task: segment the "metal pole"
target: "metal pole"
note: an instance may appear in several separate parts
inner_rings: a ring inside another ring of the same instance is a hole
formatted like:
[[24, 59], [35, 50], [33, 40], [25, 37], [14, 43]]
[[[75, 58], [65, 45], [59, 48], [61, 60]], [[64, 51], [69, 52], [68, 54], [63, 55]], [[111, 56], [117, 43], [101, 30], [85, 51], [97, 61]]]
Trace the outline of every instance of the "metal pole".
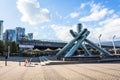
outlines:
[[21, 66], [21, 63], [20, 58], [21, 60], [20, 55], [20, 50], [19, 52], [19, 66]]
[[7, 66], [7, 62], [8, 56], [6, 53], [5, 58], [5, 66]]
[[116, 36], [115, 34], [112, 39], [112, 41], [114, 52], [115, 56], [117, 54], [115, 44], [114, 40]]
[[7, 59], [5, 59], [5, 66], [7, 66]]
[[7, 66], [7, 65], [8, 53], [5, 53], [5, 66]]
[[[102, 35], [101, 33], [98, 37], [99, 43], [99, 47], [102, 48], [101, 44], [101, 40], [100, 39]], [[102, 53], [99, 54], [102, 55]]]
[[100, 39], [102, 35], [101, 33], [98, 38], [99, 42], [99, 46], [101, 49], [101, 40]]
[[10, 46], [8, 44], [8, 55], [7, 55], [9, 59], [10, 55]]

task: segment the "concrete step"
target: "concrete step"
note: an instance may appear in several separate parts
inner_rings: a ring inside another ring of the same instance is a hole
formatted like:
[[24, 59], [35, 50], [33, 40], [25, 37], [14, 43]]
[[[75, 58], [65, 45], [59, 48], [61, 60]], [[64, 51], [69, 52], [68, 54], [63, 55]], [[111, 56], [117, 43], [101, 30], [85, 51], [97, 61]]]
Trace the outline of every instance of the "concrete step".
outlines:
[[98, 60], [98, 62], [120, 62], [120, 58], [108, 58], [104, 59]]
[[77, 61], [49, 61], [49, 63], [45, 65], [58, 65], [71, 64], [79, 64], [81, 62]]
[[49, 62], [50, 60], [43, 56], [41, 57], [39, 57], [41, 65], [43, 66], [49, 64]]

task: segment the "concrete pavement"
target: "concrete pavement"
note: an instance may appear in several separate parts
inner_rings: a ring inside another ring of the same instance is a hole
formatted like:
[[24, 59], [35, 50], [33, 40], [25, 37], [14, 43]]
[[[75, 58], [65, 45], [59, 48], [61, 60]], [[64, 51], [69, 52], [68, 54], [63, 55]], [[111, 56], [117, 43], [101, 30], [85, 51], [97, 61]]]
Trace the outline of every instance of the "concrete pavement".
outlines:
[[119, 63], [113, 64], [108, 63], [102, 64], [76, 64], [60, 65], [53, 65], [41, 66], [41, 64], [36, 62], [32, 62], [32, 63], [29, 67], [29, 64], [27, 67], [23, 66], [24, 64], [24, 62], [21, 63], [21, 66], [19, 66], [19, 62], [11, 61], [8, 62], [8, 66], [6, 66], [4, 65], [4, 61], [0, 61], [0, 80], [120, 80], [120, 65]]

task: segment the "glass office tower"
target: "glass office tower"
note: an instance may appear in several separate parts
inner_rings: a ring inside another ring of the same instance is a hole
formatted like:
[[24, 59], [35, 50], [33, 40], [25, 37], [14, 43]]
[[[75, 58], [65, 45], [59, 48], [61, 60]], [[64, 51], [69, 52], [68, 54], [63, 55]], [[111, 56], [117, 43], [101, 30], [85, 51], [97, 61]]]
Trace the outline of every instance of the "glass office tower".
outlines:
[[16, 31], [11, 29], [7, 30], [6, 29], [5, 36], [6, 34], [6, 39], [4, 40], [11, 42], [15, 41], [16, 43]]
[[16, 28], [17, 41], [18, 41], [24, 38], [25, 36], [25, 28], [17, 27]]
[[28, 33], [28, 40], [32, 40], [33, 38], [33, 33]]
[[3, 20], [0, 20], [0, 40], [3, 40]]

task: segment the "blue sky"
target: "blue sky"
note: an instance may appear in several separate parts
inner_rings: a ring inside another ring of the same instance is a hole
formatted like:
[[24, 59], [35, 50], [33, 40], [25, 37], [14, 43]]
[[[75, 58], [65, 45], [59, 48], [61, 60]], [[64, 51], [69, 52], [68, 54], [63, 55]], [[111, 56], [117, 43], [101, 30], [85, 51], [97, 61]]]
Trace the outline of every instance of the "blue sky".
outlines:
[[23, 27], [26, 29], [26, 33], [32, 32], [33, 34], [34, 32], [34, 39], [51, 40], [56, 40], [68, 41], [72, 39], [72, 37], [69, 33], [70, 28], [71, 29], [76, 30], [76, 26], [78, 23], [82, 23], [85, 28], [89, 28], [87, 29], [91, 31], [90, 32], [89, 39], [96, 41], [98, 41], [98, 37], [101, 33], [102, 35], [101, 40], [104, 41], [111, 41], [113, 36], [116, 35], [115, 41], [116, 40], [120, 40], [120, 0], [0, 0], [0, 20], [4, 20], [4, 31], [7, 29], [13, 29], [16, 27]]

